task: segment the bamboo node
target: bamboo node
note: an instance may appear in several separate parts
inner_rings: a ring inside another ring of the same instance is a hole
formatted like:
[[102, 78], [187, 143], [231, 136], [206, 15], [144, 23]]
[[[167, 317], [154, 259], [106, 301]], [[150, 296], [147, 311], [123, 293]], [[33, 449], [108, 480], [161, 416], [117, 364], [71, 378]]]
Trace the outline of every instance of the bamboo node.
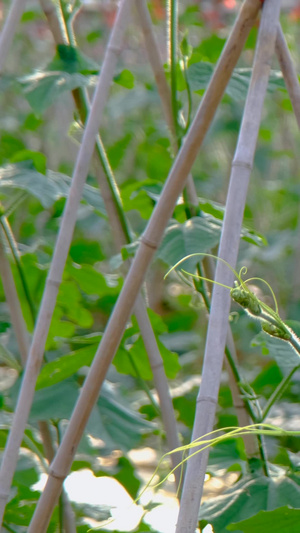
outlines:
[[235, 159], [232, 163], [232, 167], [242, 167], [247, 169], [252, 170], [252, 163], [250, 163], [246, 161]]
[[51, 285], [57, 288], [59, 288], [61, 283], [61, 281], [52, 279], [51, 277], [51, 279], [49, 278], [47, 282], [47, 284]]
[[66, 477], [66, 475], [64, 474], [58, 474], [54, 471], [56, 470], [50, 469], [49, 472], [49, 477], [51, 477], [60, 481], [64, 481]]
[[146, 246], [155, 250], [157, 250], [158, 246], [157, 243], [150, 240], [144, 235], [142, 235], [141, 239], [141, 243], [142, 243]]
[[112, 44], [107, 47], [108, 51], [118, 55], [120, 54], [122, 50], [120, 46], [117, 46]]
[[151, 365], [152, 369], [153, 371], [153, 369], [162, 368], [163, 366], [163, 361], [161, 360], [159, 361], [158, 362]]
[[208, 396], [202, 396], [198, 398], [197, 399], [197, 403], [208, 402], [213, 403], [211, 404], [215, 405], [217, 404], [217, 400], [215, 398]]

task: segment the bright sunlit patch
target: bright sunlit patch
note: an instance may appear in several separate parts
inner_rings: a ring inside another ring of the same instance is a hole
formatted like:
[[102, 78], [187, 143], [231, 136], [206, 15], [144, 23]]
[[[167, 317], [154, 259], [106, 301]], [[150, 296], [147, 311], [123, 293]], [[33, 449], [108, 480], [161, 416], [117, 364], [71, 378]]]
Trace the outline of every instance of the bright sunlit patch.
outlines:
[[211, 525], [209, 523], [202, 531], [202, 533], [214, 533], [214, 531]]
[[[106, 477], [97, 478], [88, 470], [83, 470], [76, 472], [72, 472], [65, 481], [64, 486], [70, 500], [79, 503], [86, 503], [97, 506], [101, 505], [110, 507], [113, 520], [109, 524], [105, 524], [105, 529], [110, 530], [133, 531], [138, 525], [144, 512], [141, 507], [133, 503], [133, 500], [119, 482], [114, 479]], [[36, 490], [42, 491], [47, 480], [47, 475], [42, 474], [40, 481], [32, 487]]]

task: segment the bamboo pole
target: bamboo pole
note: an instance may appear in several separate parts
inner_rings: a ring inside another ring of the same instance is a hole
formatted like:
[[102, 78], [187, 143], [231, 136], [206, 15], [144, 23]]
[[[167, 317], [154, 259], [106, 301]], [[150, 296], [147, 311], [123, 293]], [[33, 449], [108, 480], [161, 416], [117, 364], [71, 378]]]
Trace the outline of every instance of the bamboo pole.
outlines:
[[11, 46], [15, 33], [18, 24], [23, 13], [24, 8], [25, 4], [25, 0], [13, 0], [5, 22], [4, 26], [1, 31], [0, 38], [0, 73], [2, 73], [4, 68], [5, 62]]
[[77, 211], [86, 177], [106, 99], [109, 91], [129, 12], [133, 0], [122, 0], [118, 12], [106, 52], [85, 131], [75, 167], [72, 181], [53, 257], [46, 284], [23, 380], [11, 429], [3, 456], [0, 473], [0, 523], [2, 523], [3, 515], [18, 456], [18, 452], [26, 425], [33, 399], [36, 380], [39, 372], [50, 323], [64, 267], [73, 233]]
[[[238, 142], [232, 166], [231, 176], [219, 252], [219, 256], [235, 268], [239, 246], [240, 234], [247, 193], [249, 179], [252, 167], [263, 104], [268, 82], [271, 61], [273, 54], [280, 10], [280, 0], [265, 0], [262, 14], [254, 65]], [[218, 396], [224, 352], [228, 327], [228, 318], [230, 306], [230, 294], [228, 290], [216, 284], [213, 290], [211, 310], [204, 358], [202, 380], [197, 400], [197, 404], [192, 441], [212, 431]], [[194, 533], [198, 520], [198, 515], [208, 456], [208, 449], [200, 453], [196, 454], [187, 461], [187, 467], [176, 533]], [[216, 270], [216, 281], [232, 287], [233, 281], [233, 273], [223, 262], [219, 261]]]
[[298, 76], [291, 57], [284, 35], [282, 29], [279, 24], [276, 39], [276, 47], [275, 47], [277, 55], [287, 88], [291, 101], [297, 122], [300, 129], [300, 88]]
[[28, 533], [44, 532], [49, 521], [63, 482], [68, 473], [77, 447], [94, 404], [97, 399], [101, 385], [117, 348], [144, 278], [145, 273], [161, 239], [165, 227], [170, 216], [200, 147], [244, 44], [260, 8], [260, 0], [246, 0], [242, 7], [236, 22], [218, 63], [208, 88], [184, 143], [175, 161], [159, 201], [149, 222], [117, 303], [112, 314], [75, 408], [63, 439], [52, 465], [48, 480], [29, 527]]
[[[180, 443], [174, 409], [162, 358], [159, 349], [157, 341], [150, 322], [142, 295], [140, 295], [135, 305], [134, 310], [148, 356], [153, 375], [154, 384], [158, 395], [162, 419], [166, 434], [166, 438], [169, 450], [172, 450], [180, 446]], [[97, 148], [95, 152], [96, 168], [96, 176], [111, 226], [113, 237], [118, 251], [123, 246], [128, 243], [128, 236], [125, 232], [120, 220], [112, 190], [109, 186], [107, 178], [101, 166], [101, 156]], [[51, 9], [52, 3], [47, 0], [40, 0], [42, 8], [48, 15], [48, 19], [53, 36], [57, 44], [64, 42], [68, 43], [68, 35], [64, 36], [63, 32], [59, 30], [61, 26], [57, 18], [55, 19], [55, 13]], [[82, 117], [82, 121], [85, 122], [85, 118], [80, 107], [83, 97], [88, 104], [88, 97], [82, 94], [81, 90], [73, 91], [74, 100], [79, 112]], [[175, 468], [179, 463], [181, 459], [181, 454], [177, 453], [171, 455], [171, 459], [172, 467]], [[175, 479], [177, 488], [179, 487], [180, 479], [180, 472], [178, 468], [175, 472]], [[98, 137], [98, 147], [101, 139]], [[62, 24], [64, 28], [64, 22], [62, 18]], [[115, 193], [119, 194], [118, 189]], [[114, 187], [117, 188], [116, 182]]]

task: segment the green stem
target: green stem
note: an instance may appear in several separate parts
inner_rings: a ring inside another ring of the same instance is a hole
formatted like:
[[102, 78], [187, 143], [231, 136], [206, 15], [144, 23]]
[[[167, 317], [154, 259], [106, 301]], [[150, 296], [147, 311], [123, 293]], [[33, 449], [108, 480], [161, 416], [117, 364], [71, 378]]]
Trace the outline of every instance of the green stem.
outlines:
[[34, 326], [36, 318], [36, 313], [35, 309], [30, 293], [26, 280], [24, 270], [21, 261], [20, 256], [16, 242], [12, 231], [9, 223], [5, 215], [0, 216], [0, 223], [2, 228], [10, 247], [20, 278], [23, 289], [29, 308], [32, 320]]
[[155, 400], [152, 394], [150, 389], [147, 384], [145, 380], [141, 378], [140, 373], [135, 363], [134, 359], [130, 353], [129, 351], [128, 353], [128, 357], [136, 375], [135, 377], [139, 383], [140, 387], [143, 389], [150, 401], [150, 402], [158, 416], [161, 416], [161, 411], [159, 406]]
[[168, 8], [169, 18], [168, 24], [169, 26], [169, 53], [170, 63], [171, 85], [171, 100], [173, 117], [175, 128], [176, 136], [179, 143], [179, 133], [178, 115], [177, 94], [177, 55], [178, 45], [177, 40], [178, 18], [178, 9], [177, 0], [169, 0], [169, 10]]
[[192, 93], [190, 84], [187, 72], [188, 65], [188, 61], [187, 57], [184, 56], [182, 62], [183, 60], [183, 72], [186, 84], [187, 90], [188, 103], [188, 107], [187, 118], [185, 128], [185, 134], [186, 134], [189, 128], [191, 122], [192, 104]]
[[294, 367], [286, 377], [282, 380], [273, 393], [267, 402], [267, 403], [261, 415], [261, 419], [260, 422], [263, 422], [266, 418], [271, 408], [274, 404], [282, 395], [293, 375], [299, 368], [300, 364], [299, 366]]

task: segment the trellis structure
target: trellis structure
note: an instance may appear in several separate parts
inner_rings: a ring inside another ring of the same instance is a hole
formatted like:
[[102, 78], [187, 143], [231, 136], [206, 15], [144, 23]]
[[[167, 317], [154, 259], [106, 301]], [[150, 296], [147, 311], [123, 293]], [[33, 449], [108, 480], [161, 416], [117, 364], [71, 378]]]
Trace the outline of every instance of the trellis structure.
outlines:
[[[170, 450], [179, 446], [174, 413], [160, 354], [147, 314], [141, 291], [146, 272], [162, 238], [166, 226], [185, 184], [190, 203], [197, 207], [191, 169], [251, 29], [263, 7], [252, 75], [237, 147], [233, 162], [219, 252], [219, 256], [235, 268], [239, 245], [241, 227], [263, 104], [269, 76], [271, 58], [276, 50], [298, 123], [300, 125], [300, 96], [299, 85], [279, 22], [280, 6], [279, 0], [265, 0], [263, 6], [260, 0], [245, 0], [239, 12], [235, 23], [192, 124], [177, 155], [159, 200], [141, 240], [121, 293], [114, 309], [60, 446], [51, 462], [48, 480], [29, 527], [28, 533], [42, 533], [46, 530], [88, 419], [131, 314], [136, 314], [151, 363]], [[121, 0], [108, 45], [92, 103], [89, 103], [87, 95], [77, 90], [72, 92], [85, 128], [73, 175], [72, 181], [30, 349], [27, 357], [28, 341], [16, 305], [13, 284], [9, 284], [9, 266], [0, 248], [1, 273], [6, 289], [7, 299], [14, 318], [24, 365], [27, 358], [26, 367], [12, 425], [3, 458], [0, 473], [0, 514], [2, 519], [32, 401], [53, 311], [76, 221], [77, 210], [93, 153], [97, 159], [99, 183], [114, 232], [115, 239], [119, 246], [130, 242], [130, 232], [122, 213], [119, 196], [102, 147], [98, 132], [125, 29], [133, 7], [137, 9], [144, 34], [150, 63], [153, 69], [166, 118], [176, 151], [175, 128], [171, 105], [171, 96], [164, 74], [158, 48], [152, 30], [146, 0]], [[230, 295], [224, 287], [216, 285], [213, 292], [201, 386], [199, 393], [193, 435], [195, 440], [212, 430], [215, 414], [227, 335]], [[176, 533], [194, 533], [198, 518], [198, 513], [208, 456], [207, 451], [192, 457], [187, 464], [179, 517]], [[0, 69], [3, 73], [5, 59], [24, 6], [24, 1], [14, 0], [0, 38]], [[57, 44], [69, 44], [72, 37], [61, 23], [51, 2], [40, 0]], [[222, 262], [218, 262], [215, 277], [217, 282], [232, 286], [233, 274]], [[258, 453], [255, 441], [247, 439], [248, 451], [253, 455]], [[173, 467], [179, 462], [181, 456], [173, 454]], [[47, 443], [47, 428], [40, 428]], [[239, 422], [249, 420], [244, 411]], [[75, 530], [69, 517], [70, 531]], [[53, 449], [47, 456], [52, 459]]]

